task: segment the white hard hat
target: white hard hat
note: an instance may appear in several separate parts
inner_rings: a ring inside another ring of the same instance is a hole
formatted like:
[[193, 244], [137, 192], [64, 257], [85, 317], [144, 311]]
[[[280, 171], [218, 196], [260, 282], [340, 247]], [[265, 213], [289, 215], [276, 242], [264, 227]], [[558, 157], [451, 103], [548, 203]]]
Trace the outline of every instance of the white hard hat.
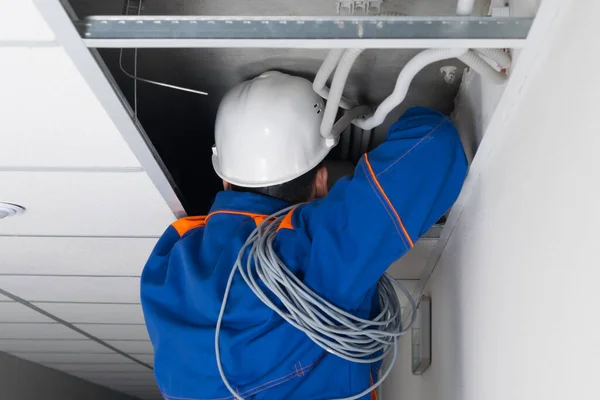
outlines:
[[324, 139], [320, 134], [320, 128], [324, 107], [322, 98], [313, 91], [311, 82], [305, 79], [273, 71], [269, 71], [252, 80], [241, 83], [228, 92], [220, 103], [215, 126], [215, 145], [213, 149], [212, 163], [217, 174], [223, 179], [235, 185], [243, 187], [265, 187], [288, 182], [302, 175], [318, 165], [326, 156], [332, 147], [336, 145], [336, 140]]

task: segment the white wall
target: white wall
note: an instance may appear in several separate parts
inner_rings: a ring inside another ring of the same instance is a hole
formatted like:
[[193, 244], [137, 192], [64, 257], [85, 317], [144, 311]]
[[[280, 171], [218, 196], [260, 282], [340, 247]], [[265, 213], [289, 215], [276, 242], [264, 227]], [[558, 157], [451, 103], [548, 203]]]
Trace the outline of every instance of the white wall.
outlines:
[[133, 400], [133, 398], [111, 390], [40, 365], [14, 357], [5, 353], [0, 352], [0, 387], [2, 392], [1, 399], [18, 400], [37, 400], [41, 399], [50, 400], [80, 399], [91, 400]]
[[465, 400], [600, 399], [600, 381], [597, 376], [600, 353], [599, 288], [600, 275], [598, 246], [600, 219], [600, 135], [599, 102], [600, 85], [598, 45], [600, 2], [593, 0], [571, 1], [556, 18], [554, 26], [536, 50], [541, 52], [507, 121], [492, 121], [482, 144], [494, 138], [495, 144], [484, 156], [470, 180], [469, 193], [463, 193], [464, 207], [439, 261], [430, 286], [433, 302], [433, 361], [430, 369], [422, 378], [410, 375], [409, 341], [404, 339], [401, 360], [383, 390], [383, 399], [438, 400]]

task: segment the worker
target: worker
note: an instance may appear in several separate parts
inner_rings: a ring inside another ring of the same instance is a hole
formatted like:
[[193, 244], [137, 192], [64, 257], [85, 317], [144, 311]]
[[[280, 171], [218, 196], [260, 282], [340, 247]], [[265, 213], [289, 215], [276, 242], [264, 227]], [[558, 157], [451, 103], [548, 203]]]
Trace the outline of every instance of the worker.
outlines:
[[[467, 162], [456, 130], [447, 116], [426, 108], [410, 108], [390, 129], [383, 143], [360, 158], [353, 176], [342, 178], [328, 192], [327, 171], [322, 162], [335, 143], [320, 136], [319, 129], [323, 113], [323, 102], [305, 79], [277, 72], [269, 72], [233, 88], [220, 102], [215, 126], [214, 169], [223, 180], [224, 191], [218, 193], [208, 216], [182, 218], [172, 224], [159, 240], [144, 269], [141, 281], [141, 299], [147, 327], [154, 349], [154, 371], [157, 383], [166, 400], [233, 400], [217, 369], [215, 350], [215, 328], [228, 279], [242, 246], [252, 231], [269, 215], [296, 203], [280, 224], [273, 247], [286, 266], [312, 290], [333, 304], [355, 315], [366, 318], [377, 313], [377, 283], [389, 266], [412, 248], [417, 240], [451, 207], [460, 192], [467, 170]], [[238, 273], [234, 277], [220, 332], [220, 357], [225, 375], [240, 398], [257, 400], [334, 399], [349, 397], [367, 389], [377, 377], [379, 364], [352, 363], [328, 352], [261, 302]]]

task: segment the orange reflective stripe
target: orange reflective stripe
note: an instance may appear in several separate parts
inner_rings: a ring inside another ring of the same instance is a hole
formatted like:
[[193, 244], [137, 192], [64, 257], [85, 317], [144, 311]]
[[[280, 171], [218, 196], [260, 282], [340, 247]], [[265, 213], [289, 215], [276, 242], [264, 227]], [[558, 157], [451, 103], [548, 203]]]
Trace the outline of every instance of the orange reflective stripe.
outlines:
[[235, 211], [223, 210], [221, 211], [216, 211], [212, 213], [211, 213], [207, 216], [207, 220], [214, 215], [219, 214], [223, 214], [240, 215], [249, 217], [253, 219], [256, 224], [257, 225], [261, 223], [262, 221], [268, 217], [268, 215], [251, 213], [247, 212]]
[[[378, 400], [378, 398], [376, 390], [375, 389], [371, 391], [371, 400]], [[371, 373], [370, 377], [370, 381], [371, 387], [374, 383], [373, 378]]]
[[295, 207], [290, 211], [288, 212], [280, 224], [277, 230], [278, 231], [282, 229], [285, 229], [294, 230], [294, 228], [292, 222], [292, 217], [294, 212], [297, 207]]
[[249, 217], [253, 219], [256, 225], [260, 224], [265, 218], [266, 220], [267, 215], [244, 212], [223, 210], [224, 211], [216, 211], [206, 216], [200, 216], [188, 217], [180, 219], [173, 223], [171, 226], [173, 226], [181, 237], [186, 233], [191, 230], [198, 227], [204, 227], [209, 219], [214, 215], [219, 214], [224, 214], [239, 215]]
[[181, 238], [185, 233], [191, 230], [198, 227], [205, 226], [207, 218], [207, 216], [197, 216], [193, 217], [188, 217], [180, 219], [174, 222], [171, 226], [175, 228]]
[[365, 161], [370, 173], [372, 178], [374, 182], [377, 186], [380, 192], [390, 207], [396, 218], [401, 228], [403, 233], [409, 242], [411, 247], [414, 247], [414, 244], [407, 231], [399, 215], [388, 197], [379, 182], [375, 174], [369, 161], [368, 154], [365, 154]]

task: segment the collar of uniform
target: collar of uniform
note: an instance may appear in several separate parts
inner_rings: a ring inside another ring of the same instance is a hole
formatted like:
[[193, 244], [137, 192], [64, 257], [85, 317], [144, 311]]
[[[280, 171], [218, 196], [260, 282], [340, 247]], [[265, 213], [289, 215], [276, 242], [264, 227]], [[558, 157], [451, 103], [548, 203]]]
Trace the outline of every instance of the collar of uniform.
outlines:
[[234, 211], [258, 214], [270, 215], [289, 206], [287, 202], [267, 196], [259, 194], [246, 192], [227, 191], [223, 191], [218, 193], [213, 204], [210, 211], [211, 213], [219, 211]]

